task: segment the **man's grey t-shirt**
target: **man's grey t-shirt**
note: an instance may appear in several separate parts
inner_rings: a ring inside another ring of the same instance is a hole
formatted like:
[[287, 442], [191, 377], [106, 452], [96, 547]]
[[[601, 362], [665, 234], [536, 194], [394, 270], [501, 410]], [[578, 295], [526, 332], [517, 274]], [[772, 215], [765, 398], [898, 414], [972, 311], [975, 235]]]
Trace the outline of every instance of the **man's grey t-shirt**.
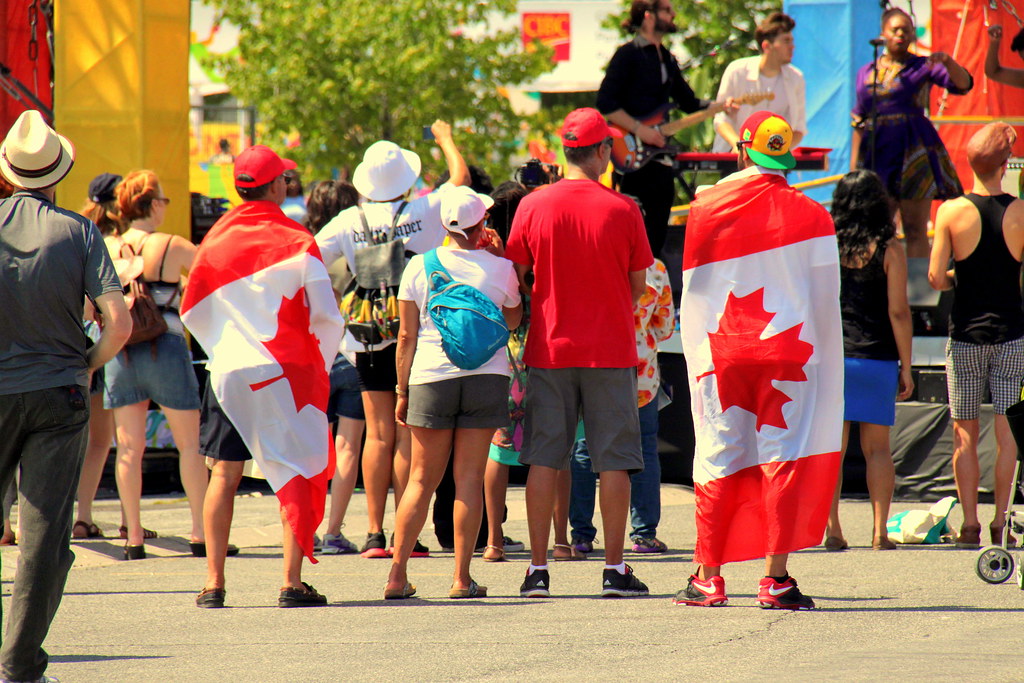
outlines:
[[69, 385], [88, 386], [86, 338], [82, 319], [85, 296], [96, 298], [103, 294], [121, 290], [121, 285], [100, 233], [95, 224], [80, 215], [57, 207], [41, 193], [23, 190], [0, 202], [0, 394], [11, 394]]

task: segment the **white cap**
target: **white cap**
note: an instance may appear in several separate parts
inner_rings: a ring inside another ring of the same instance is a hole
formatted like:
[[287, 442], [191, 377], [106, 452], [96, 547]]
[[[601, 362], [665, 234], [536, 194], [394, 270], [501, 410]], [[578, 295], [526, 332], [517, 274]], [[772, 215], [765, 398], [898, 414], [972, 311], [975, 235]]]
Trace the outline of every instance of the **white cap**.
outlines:
[[494, 205], [494, 201], [490, 196], [477, 193], [467, 186], [456, 186], [443, 191], [441, 197], [440, 208], [442, 224], [450, 232], [466, 236], [465, 230], [473, 227], [481, 221], [489, 209]]

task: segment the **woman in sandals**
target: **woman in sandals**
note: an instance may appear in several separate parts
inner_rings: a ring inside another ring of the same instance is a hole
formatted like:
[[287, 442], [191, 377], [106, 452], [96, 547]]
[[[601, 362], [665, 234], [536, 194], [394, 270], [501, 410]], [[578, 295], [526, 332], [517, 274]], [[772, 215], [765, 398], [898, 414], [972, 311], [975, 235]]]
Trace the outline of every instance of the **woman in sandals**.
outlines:
[[[114, 435], [114, 425], [111, 412], [103, 408], [104, 380], [104, 369], [100, 368], [92, 374], [90, 388], [90, 414], [87, 446], [77, 490], [77, 513], [72, 530], [72, 539], [104, 538], [104, 533], [93, 520], [92, 507]], [[88, 188], [88, 197], [80, 213], [94, 222], [105, 239], [122, 231], [115, 189], [123, 176], [103, 172], [91, 181]], [[85, 311], [85, 327], [87, 336], [94, 341], [99, 338], [99, 326], [94, 319], [92, 304], [87, 299]]]
[[[455, 570], [449, 598], [485, 597], [488, 590], [470, 577], [470, 562], [481, 523], [483, 508], [483, 480], [491, 440], [496, 429], [508, 425], [509, 366], [504, 346], [477, 369], [467, 370], [453, 365], [442, 348], [441, 337], [428, 312], [430, 292], [424, 254], [414, 257], [404, 272], [398, 296], [400, 323], [396, 361], [398, 375], [396, 421], [411, 428], [412, 440], [410, 480], [397, 509], [393, 562], [384, 592], [385, 599], [410, 598], [416, 591], [408, 580], [407, 565], [417, 537], [426, 521], [430, 499], [446, 469], [449, 456], [454, 458], [455, 499], [454, 512]], [[453, 280], [474, 286], [502, 309], [507, 327], [515, 328], [521, 320], [522, 306], [517, 279], [512, 263], [478, 247], [491, 241], [483, 238], [485, 217], [494, 200], [459, 186], [441, 197], [441, 220], [450, 237], [450, 246], [436, 249], [437, 259]]]
[[207, 469], [198, 454], [200, 392], [177, 309], [185, 279], [183, 272], [189, 269], [197, 249], [192, 243], [181, 237], [157, 232], [164, 220], [170, 200], [164, 193], [155, 172], [143, 170], [129, 173], [116, 188], [119, 211], [126, 228], [121, 235], [107, 238], [108, 249], [114, 259], [130, 258], [133, 254], [141, 257], [143, 264], [140, 279], [147, 283], [154, 302], [161, 308], [169, 330], [153, 340], [125, 347], [106, 367], [106, 386], [105, 406], [113, 410], [117, 442], [116, 479], [126, 523], [121, 529], [121, 536], [126, 539], [125, 559], [145, 559], [144, 540], [158, 535], [142, 527], [140, 513], [142, 462], [146, 444], [148, 406], [152, 399], [163, 411], [179, 454], [180, 475], [192, 512], [190, 543], [194, 555], [205, 556], [202, 508], [208, 477]]
[[[878, 174], [864, 169], [850, 172], [840, 180], [833, 195], [832, 212], [840, 253], [841, 277], [841, 304], [845, 358], [845, 410], [842, 445], [845, 455], [851, 422], [859, 423], [860, 446], [865, 458], [867, 484], [874, 517], [872, 546], [876, 551], [896, 548], [885, 531], [895, 480], [895, 474], [889, 437], [895, 418], [895, 401], [907, 399], [914, 389], [911, 371], [912, 326], [907, 295], [907, 257], [895, 234], [892, 203]], [[838, 506], [843, 475], [840, 471], [826, 532], [825, 549], [831, 551], [841, 551], [849, 547], [840, 525]]]

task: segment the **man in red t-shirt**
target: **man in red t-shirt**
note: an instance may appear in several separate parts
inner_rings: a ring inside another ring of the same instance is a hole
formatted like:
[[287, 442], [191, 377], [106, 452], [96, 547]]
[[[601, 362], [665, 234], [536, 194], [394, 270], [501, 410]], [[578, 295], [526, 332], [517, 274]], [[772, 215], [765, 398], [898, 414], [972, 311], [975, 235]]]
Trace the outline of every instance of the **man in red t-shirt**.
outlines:
[[602, 596], [620, 597], [644, 595], [649, 591], [623, 562], [622, 554], [630, 496], [630, 474], [643, 469], [636, 397], [636, 353], [633, 310], [645, 287], [645, 270], [654, 262], [639, 209], [631, 200], [597, 183], [610, 161], [612, 137], [621, 135], [609, 127], [596, 109], [576, 109], [565, 118], [561, 133], [567, 166], [563, 180], [522, 200], [515, 217], [505, 255], [515, 263], [524, 290], [531, 295], [532, 317], [524, 358], [529, 370], [526, 392], [526, 430], [520, 462], [530, 466], [526, 497], [532, 561], [520, 593], [525, 597], [549, 597], [549, 579], [546, 562], [558, 471], [567, 469], [579, 417], [583, 417], [594, 470], [600, 474], [600, 499], [606, 546]]

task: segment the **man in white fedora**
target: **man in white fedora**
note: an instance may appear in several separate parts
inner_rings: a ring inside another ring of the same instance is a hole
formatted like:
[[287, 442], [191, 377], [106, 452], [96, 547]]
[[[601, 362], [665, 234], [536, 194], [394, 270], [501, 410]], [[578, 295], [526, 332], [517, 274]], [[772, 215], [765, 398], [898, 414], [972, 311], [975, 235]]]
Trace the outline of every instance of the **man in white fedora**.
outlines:
[[[90, 375], [116, 355], [131, 331], [131, 322], [122, 294], [121, 285], [98, 229], [90, 220], [54, 205], [55, 186], [74, 165], [74, 149], [69, 141], [52, 130], [37, 111], [26, 111], [19, 117], [0, 146], [0, 172], [17, 189], [11, 197], [0, 202], [0, 378], [0, 490], [4, 489], [20, 467], [19, 499], [20, 555], [0, 657], [0, 678], [5, 681], [46, 681], [47, 654], [41, 647], [61, 599], [66, 578], [74, 558], [69, 543], [75, 493], [87, 440]], [[99, 340], [89, 348], [82, 320], [85, 297], [93, 301], [105, 320]]]
[[[340, 213], [319, 232], [316, 238], [325, 264], [329, 267], [343, 255], [358, 280], [357, 251], [393, 240], [403, 241], [406, 253], [421, 254], [441, 245], [446, 235], [440, 216], [440, 196], [452, 186], [467, 185], [470, 179], [469, 169], [454, 142], [450, 125], [438, 119], [430, 128], [445, 158], [451, 178], [438, 191], [409, 201], [403, 201], [420, 175], [421, 163], [418, 155], [389, 141], [378, 141], [369, 147], [353, 175], [353, 183], [365, 201]], [[385, 338], [369, 347], [358, 341], [349, 329], [342, 341], [340, 351], [355, 358], [366, 419], [366, 439], [363, 455], [362, 473], [367, 498], [369, 525], [361, 556], [369, 558], [387, 558], [390, 546], [382, 529], [389, 485], [394, 484], [396, 509], [408, 478], [410, 462], [408, 428], [396, 427], [395, 416], [397, 375], [395, 361], [395, 338]], [[429, 553], [418, 541], [411, 556], [422, 557]]]

